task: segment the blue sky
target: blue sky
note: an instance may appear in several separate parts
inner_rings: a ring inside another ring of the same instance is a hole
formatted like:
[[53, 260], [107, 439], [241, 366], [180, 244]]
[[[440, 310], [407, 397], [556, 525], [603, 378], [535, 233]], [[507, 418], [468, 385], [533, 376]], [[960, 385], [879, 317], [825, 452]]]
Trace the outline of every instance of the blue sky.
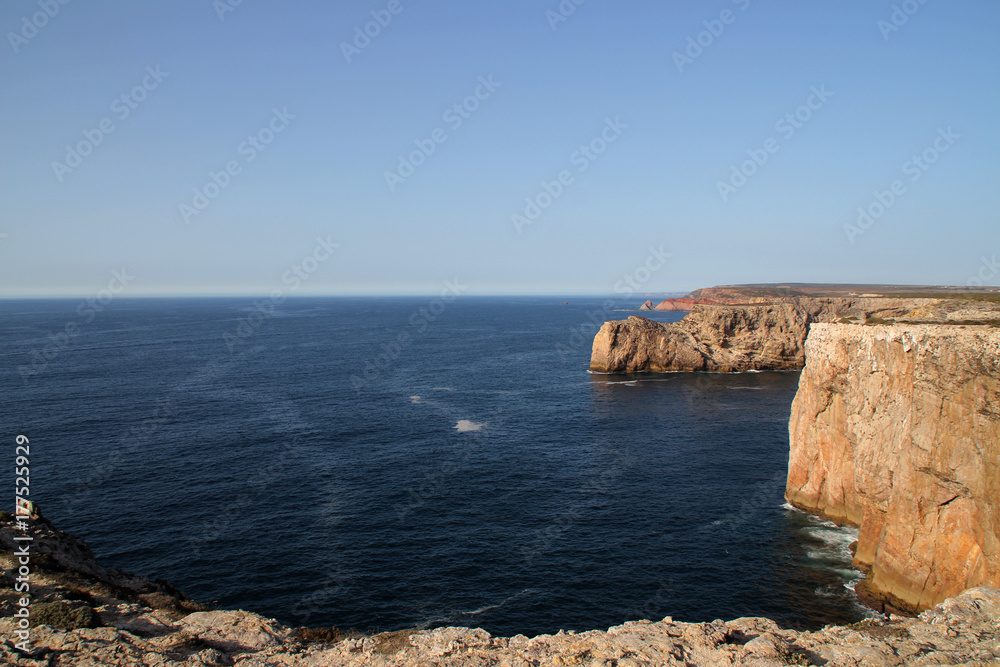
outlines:
[[[740, 282], [799, 281], [964, 284], [978, 273], [997, 286], [1000, 275], [983, 265], [999, 253], [1000, 69], [1000, 4], [985, 0], [770, 2], [751, 0], [696, 2], [573, 0], [291, 2], [184, 0], [164, 2], [9, 0], [0, 7], [2, 198], [0, 205], [0, 296], [93, 295], [125, 269], [128, 295], [196, 294], [426, 294], [456, 278], [473, 293], [607, 294], [659, 252], [670, 260], [642, 281], [643, 292], [669, 292]], [[311, 268], [293, 289], [289, 270]], [[346, 49], [366, 27], [373, 36]], [[415, 150], [417, 167], [399, 166]]]

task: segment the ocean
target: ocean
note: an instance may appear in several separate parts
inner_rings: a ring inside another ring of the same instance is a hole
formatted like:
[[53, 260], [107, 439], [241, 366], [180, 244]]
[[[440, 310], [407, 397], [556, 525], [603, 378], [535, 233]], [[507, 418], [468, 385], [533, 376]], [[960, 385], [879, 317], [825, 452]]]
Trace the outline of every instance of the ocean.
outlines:
[[[0, 354], [4, 383], [3, 420], [9, 460], [0, 477], [13, 502], [15, 435], [30, 438], [30, 494], [54, 525], [86, 540], [105, 565], [165, 580], [199, 601], [257, 612], [291, 624], [371, 631], [463, 625], [505, 635], [598, 629], [640, 618], [697, 621], [764, 615], [796, 629], [857, 621], [867, 615], [849, 588], [859, 575], [849, 566], [852, 532], [783, 506], [790, 407], [799, 373], [600, 375], [587, 372], [592, 338], [603, 319], [624, 319], [645, 299], [609, 302], [598, 298], [456, 298], [118, 299], [106, 304], [76, 300], [0, 301]], [[645, 313], [656, 320], [677, 321], [683, 313]]]

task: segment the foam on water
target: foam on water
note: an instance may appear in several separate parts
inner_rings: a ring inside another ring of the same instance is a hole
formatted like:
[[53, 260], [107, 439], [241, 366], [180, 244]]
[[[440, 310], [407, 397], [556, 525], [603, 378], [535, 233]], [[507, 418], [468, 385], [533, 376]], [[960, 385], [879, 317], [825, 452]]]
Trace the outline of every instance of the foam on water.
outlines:
[[470, 420], [463, 419], [458, 421], [454, 427], [459, 432], [476, 432], [481, 430], [487, 425], [484, 423], [475, 422]]

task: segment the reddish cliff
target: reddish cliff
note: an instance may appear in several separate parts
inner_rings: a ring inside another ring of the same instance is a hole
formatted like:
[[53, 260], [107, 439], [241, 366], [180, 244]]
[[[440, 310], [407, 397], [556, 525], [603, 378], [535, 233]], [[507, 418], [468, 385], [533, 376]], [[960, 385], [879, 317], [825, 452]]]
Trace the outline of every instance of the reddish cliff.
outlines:
[[791, 448], [786, 498], [798, 508], [860, 527], [855, 565], [869, 573], [858, 592], [907, 611], [923, 610], [974, 585], [1000, 585], [1000, 330], [989, 326], [924, 325], [861, 326], [815, 324], [805, 344], [806, 364], [793, 405], [790, 423]]

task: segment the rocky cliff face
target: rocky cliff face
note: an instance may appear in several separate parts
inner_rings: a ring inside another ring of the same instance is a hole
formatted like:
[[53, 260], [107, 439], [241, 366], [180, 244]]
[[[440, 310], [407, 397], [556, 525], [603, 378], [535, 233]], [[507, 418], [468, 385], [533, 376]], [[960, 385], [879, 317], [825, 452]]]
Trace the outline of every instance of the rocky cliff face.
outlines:
[[640, 620], [602, 630], [536, 636], [495, 637], [480, 629], [448, 627], [429, 630], [401, 630], [366, 636], [326, 629], [291, 628], [256, 614], [243, 611], [207, 611], [164, 584], [101, 567], [85, 543], [54, 528], [36, 512], [31, 523], [29, 638], [17, 637], [24, 631], [14, 613], [25, 593], [14, 590], [21, 565], [16, 551], [25, 543], [13, 539], [27, 535], [6, 512], [0, 518], [0, 664], [18, 667], [129, 667], [154, 664], [163, 667], [241, 665], [248, 667], [319, 667], [329, 665], [391, 667], [494, 665], [722, 666], [823, 665], [827, 667], [903, 665], [992, 665], [1000, 663], [1000, 589], [973, 588], [914, 618], [877, 618], [847, 626], [829, 626], [815, 633], [788, 630], [765, 618], [748, 618], [700, 623]]
[[649, 372], [682, 371], [737, 372], [752, 370], [776, 370], [799, 369], [804, 365], [803, 345], [811, 322], [830, 322], [849, 317], [859, 319], [901, 317], [920, 309], [928, 310], [939, 301], [930, 299], [834, 298], [792, 297], [745, 305], [694, 305], [690, 313], [679, 323], [664, 324], [633, 316], [623, 321], [609, 321], [604, 324], [594, 339], [590, 369], [596, 372]]
[[[671, 620], [630, 622], [604, 631], [562, 632], [555, 635], [495, 637], [480, 629], [450, 627], [426, 631], [399, 631], [371, 636], [312, 640], [296, 634], [272, 620], [244, 612], [201, 612], [177, 619], [145, 608], [131, 608], [132, 620], [126, 624], [68, 631], [50, 626], [36, 628], [33, 654], [25, 656], [0, 643], [0, 662], [17, 667], [133, 667], [140, 664], [164, 667], [234, 665], [248, 667], [428, 667], [591, 665], [614, 667], [780, 667], [786, 665], [823, 665], [827, 667], [870, 667], [936, 665], [995, 666], [1000, 660], [1000, 591], [981, 588], [966, 592], [915, 619], [872, 620], [848, 626], [830, 626], [814, 633], [784, 630], [768, 619], [748, 618], [707, 623], [684, 623]], [[12, 621], [0, 619], [0, 632], [7, 632]]]
[[707, 299], [697, 299], [685, 297], [677, 297], [663, 300], [654, 306], [651, 301], [647, 301], [648, 307], [639, 308], [640, 310], [673, 311], [690, 311], [695, 305], [722, 305], [718, 303]]
[[20, 594], [11, 589], [19, 568], [13, 537], [23, 535], [9, 516], [0, 515], [0, 567], [0, 606], [0, 664], [21, 667], [129, 667], [154, 664], [163, 667], [235, 665], [250, 667], [318, 667], [330, 665], [388, 667], [495, 665], [721, 666], [824, 665], [828, 667], [869, 665], [996, 664], [1000, 659], [1000, 590], [974, 588], [915, 618], [872, 619], [846, 627], [830, 626], [814, 633], [785, 630], [769, 619], [749, 618], [703, 623], [682, 623], [669, 618], [630, 622], [607, 629], [536, 636], [493, 637], [482, 629], [448, 627], [429, 630], [402, 630], [371, 635], [347, 634], [331, 629], [295, 629], [246, 611], [205, 611], [181, 597], [167, 593], [144, 579], [103, 569], [83, 542], [59, 531], [40, 518], [30, 528], [37, 549], [31, 557], [30, 637], [25, 652], [15, 647], [18, 622], [9, 609]]
[[792, 408], [790, 427], [791, 448], [786, 497], [796, 507], [860, 527], [855, 564], [869, 573], [859, 591], [907, 611], [923, 610], [973, 585], [1000, 586], [1000, 329], [988, 326], [931, 325], [864, 326], [847, 324], [814, 324], [805, 345], [806, 364]]

